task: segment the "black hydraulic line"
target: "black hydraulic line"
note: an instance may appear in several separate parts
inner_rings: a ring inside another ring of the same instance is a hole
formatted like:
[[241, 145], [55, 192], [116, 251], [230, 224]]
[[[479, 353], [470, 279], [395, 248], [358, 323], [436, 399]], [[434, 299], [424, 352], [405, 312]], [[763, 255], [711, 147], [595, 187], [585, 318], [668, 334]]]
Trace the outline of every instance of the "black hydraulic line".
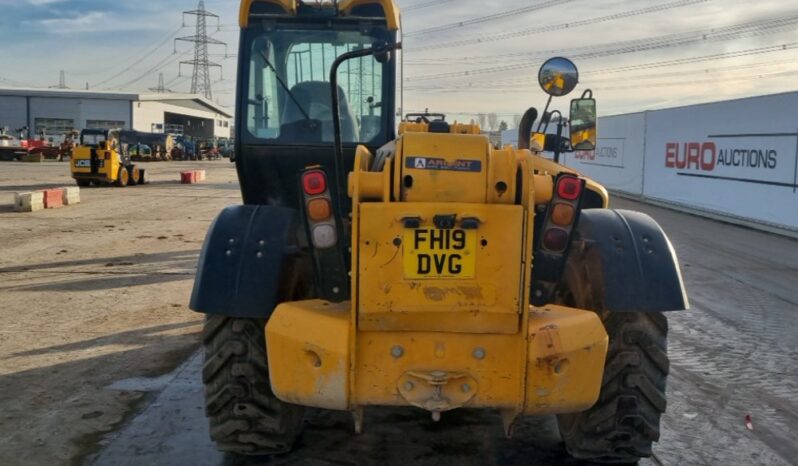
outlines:
[[530, 149], [530, 144], [531, 134], [532, 128], [538, 116], [537, 108], [531, 107], [524, 114], [519, 124], [519, 132], [518, 149]]

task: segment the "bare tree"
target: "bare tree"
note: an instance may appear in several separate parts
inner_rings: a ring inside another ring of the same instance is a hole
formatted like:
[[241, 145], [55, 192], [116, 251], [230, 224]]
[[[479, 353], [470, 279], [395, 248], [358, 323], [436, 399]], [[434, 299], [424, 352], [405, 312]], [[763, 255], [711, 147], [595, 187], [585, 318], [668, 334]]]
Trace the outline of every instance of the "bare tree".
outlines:
[[479, 125], [482, 129], [486, 129], [487, 119], [487, 115], [483, 113], [479, 113], [478, 116], [478, 121]]
[[521, 119], [521, 115], [516, 114], [516, 115], [513, 116], [513, 120], [514, 128], [519, 128], [520, 126]]
[[499, 131], [506, 131], [510, 128], [509, 127], [506, 121], [502, 120], [499, 125]]

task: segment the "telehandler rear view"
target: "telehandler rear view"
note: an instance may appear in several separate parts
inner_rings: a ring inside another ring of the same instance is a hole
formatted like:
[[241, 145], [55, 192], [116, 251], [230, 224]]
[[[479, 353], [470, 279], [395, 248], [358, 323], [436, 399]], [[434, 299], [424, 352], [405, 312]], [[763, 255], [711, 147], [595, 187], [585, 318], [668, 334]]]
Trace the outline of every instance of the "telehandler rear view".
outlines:
[[[226, 208], [211, 226], [201, 256], [190, 308], [208, 315], [204, 331], [206, 355], [203, 374], [211, 436], [221, 450], [239, 454], [266, 455], [290, 451], [302, 428], [304, 406], [352, 412], [355, 431], [362, 431], [363, 410], [371, 406], [399, 406], [427, 410], [435, 420], [460, 407], [500, 410], [507, 435], [524, 415], [556, 414], [567, 451], [576, 458], [630, 464], [650, 455], [666, 405], [665, 385], [668, 372], [666, 312], [689, 307], [673, 247], [658, 225], [642, 213], [611, 210], [605, 188], [556, 162], [561, 151], [596, 148], [596, 103], [589, 91], [572, 103], [571, 137], [563, 136], [569, 121], [529, 108], [520, 125], [518, 147], [494, 148], [476, 125], [451, 123], [431, 114], [413, 115], [396, 125], [400, 15], [393, 0], [344, 0], [328, 3], [287, 0], [243, 0], [242, 5], [235, 159], [245, 205]], [[578, 72], [571, 61], [556, 57], [541, 67], [540, 84], [551, 97], [567, 96], [578, 84]], [[555, 152], [555, 161], [541, 157], [543, 150]], [[546, 134], [551, 123], [557, 126], [556, 134]]]

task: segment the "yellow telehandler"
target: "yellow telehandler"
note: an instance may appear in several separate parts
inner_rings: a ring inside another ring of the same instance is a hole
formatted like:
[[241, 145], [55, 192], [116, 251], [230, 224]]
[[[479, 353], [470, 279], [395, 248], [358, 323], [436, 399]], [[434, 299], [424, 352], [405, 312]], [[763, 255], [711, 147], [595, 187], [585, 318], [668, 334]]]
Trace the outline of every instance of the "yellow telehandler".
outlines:
[[[666, 404], [665, 385], [668, 372], [666, 311], [686, 310], [688, 304], [674, 249], [657, 223], [642, 213], [609, 209], [606, 189], [556, 161], [562, 151], [595, 149], [596, 103], [589, 91], [570, 105], [580, 120], [572, 142], [562, 134], [569, 122], [560, 115], [556, 134], [545, 134], [555, 112], [528, 110], [522, 119], [517, 147], [493, 147], [477, 125], [456, 123], [424, 113], [396, 123], [400, 14], [393, 0], [345, 0], [324, 3], [292, 0], [242, 0], [235, 157], [244, 204], [225, 209], [214, 222], [203, 245], [190, 308], [208, 315], [204, 329], [205, 362], [202, 374], [211, 436], [221, 450], [238, 454], [265, 455], [291, 451], [302, 428], [304, 407], [352, 412], [356, 432], [363, 429], [363, 410], [378, 405], [427, 410], [435, 421], [451, 410], [468, 407], [500, 410], [507, 435], [524, 415], [556, 414], [565, 447], [576, 458], [629, 464], [651, 455]], [[554, 58], [543, 65], [539, 81], [551, 98], [570, 94], [578, 83], [577, 68], [566, 58]], [[555, 151], [554, 161], [541, 156], [544, 148]]]

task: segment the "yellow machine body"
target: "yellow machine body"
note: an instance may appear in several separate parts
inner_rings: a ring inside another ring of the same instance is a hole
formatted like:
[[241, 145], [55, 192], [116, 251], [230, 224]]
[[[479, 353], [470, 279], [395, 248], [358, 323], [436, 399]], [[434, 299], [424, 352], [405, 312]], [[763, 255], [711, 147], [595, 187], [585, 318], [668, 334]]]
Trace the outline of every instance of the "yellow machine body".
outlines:
[[[399, 30], [401, 21], [399, 9], [393, 0], [340, 0], [337, 4], [339, 13], [344, 16], [349, 16], [356, 7], [375, 4], [382, 7], [387, 24], [389, 30]], [[254, 5], [261, 3], [268, 3], [280, 8], [285, 14], [296, 15], [299, 7], [300, 0], [242, 0], [239, 18], [239, 23], [241, 28], [247, 27], [249, 23], [250, 13]], [[305, 3], [306, 6], [313, 6], [313, 3]], [[320, 1], [317, 7], [323, 7]]]
[[[534, 244], [535, 207], [552, 199], [552, 175], [568, 170], [522, 149], [495, 149], [476, 126], [452, 124], [449, 133], [429, 133], [424, 123], [404, 123], [394, 152], [380, 164], [365, 147], [358, 147], [354, 171], [349, 178], [349, 192], [353, 202], [352, 227], [352, 300], [339, 305], [317, 300], [285, 303], [276, 308], [265, 329], [272, 390], [283, 401], [306, 406], [353, 411], [369, 405], [414, 406], [438, 413], [461, 407], [502, 409], [508, 427], [518, 415], [584, 411], [598, 399], [608, 340], [603, 324], [595, 312], [553, 305], [537, 308], [528, 306]], [[606, 190], [589, 182], [587, 188], [594, 191], [607, 203]]]
[[73, 151], [70, 165], [72, 177], [77, 180], [91, 181], [97, 183], [116, 183], [120, 170], [123, 165], [118, 138], [114, 132], [109, 132], [109, 139], [98, 145], [78, 145]]

